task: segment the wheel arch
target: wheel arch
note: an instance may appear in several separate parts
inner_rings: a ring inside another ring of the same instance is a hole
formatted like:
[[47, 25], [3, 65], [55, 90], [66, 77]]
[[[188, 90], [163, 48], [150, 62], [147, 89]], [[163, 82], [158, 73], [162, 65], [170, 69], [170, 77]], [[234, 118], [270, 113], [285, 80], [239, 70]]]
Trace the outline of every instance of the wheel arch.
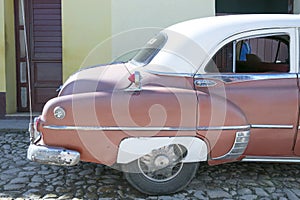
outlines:
[[196, 162], [207, 161], [208, 147], [205, 141], [199, 138], [195, 137], [132, 137], [122, 140], [120, 144], [117, 157], [117, 164], [126, 164], [131, 162], [145, 155], [150, 153], [152, 150], [161, 148], [162, 147], [170, 145], [175, 144], [181, 145], [185, 147], [187, 151], [187, 156], [186, 154], [185, 158], [181, 161], [185, 163]]

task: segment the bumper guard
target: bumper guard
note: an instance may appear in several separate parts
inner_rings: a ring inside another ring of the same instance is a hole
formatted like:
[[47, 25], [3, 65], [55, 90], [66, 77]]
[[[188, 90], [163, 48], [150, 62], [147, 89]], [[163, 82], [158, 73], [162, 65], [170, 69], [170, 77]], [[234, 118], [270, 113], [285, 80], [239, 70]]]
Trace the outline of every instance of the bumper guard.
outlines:
[[33, 144], [30, 144], [27, 154], [27, 158], [32, 161], [37, 162], [44, 164], [49, 164], [63, 166], [72, 166], [77, 164], [80, 160], [80, 154], [79, 152], [62, 148], [46, 146], [41, 146]]

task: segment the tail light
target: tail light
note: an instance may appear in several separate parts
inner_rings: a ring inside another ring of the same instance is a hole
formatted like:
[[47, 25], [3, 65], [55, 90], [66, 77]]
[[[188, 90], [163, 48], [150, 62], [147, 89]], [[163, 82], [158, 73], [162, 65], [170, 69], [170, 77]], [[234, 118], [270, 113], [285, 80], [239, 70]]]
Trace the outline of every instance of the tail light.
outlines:
[[133, 83], [135, 82], [135, 74], [131, 74], [128, 78], [129, 81]]
[[41, 121], [39, 117], [35, 117], [37, 118], [34, 118], [34, 122], [29, 124], [29, 129], [30, 139], [31, 143], [35, 143], [36, 142], [41, 138], [41, 134], [38, 129], [39, 129], [40, 121]]
[[132, 83], [134, 83], [134, 85], [132, 85], [129, 89], [129, 91], [141, 91], [141, 87], [142, 87], [141, 81], [142, 77], [139, 71], [136, 71], [128, 77], [128, 80]]

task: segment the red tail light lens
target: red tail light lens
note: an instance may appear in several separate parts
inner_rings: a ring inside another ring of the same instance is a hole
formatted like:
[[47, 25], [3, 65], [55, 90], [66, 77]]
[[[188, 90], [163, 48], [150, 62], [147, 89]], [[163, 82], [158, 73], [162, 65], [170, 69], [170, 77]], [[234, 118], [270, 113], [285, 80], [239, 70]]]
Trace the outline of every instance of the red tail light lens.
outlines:
[[129, 81], [133, 83], [135, 82], [135, 74], [131, 74], [128, 78]]
[[34, 120], [35, 130], [39, 131], [38, 130], [38, 129], [41, 119], [40, 121], [40, 117], [36, 117]]

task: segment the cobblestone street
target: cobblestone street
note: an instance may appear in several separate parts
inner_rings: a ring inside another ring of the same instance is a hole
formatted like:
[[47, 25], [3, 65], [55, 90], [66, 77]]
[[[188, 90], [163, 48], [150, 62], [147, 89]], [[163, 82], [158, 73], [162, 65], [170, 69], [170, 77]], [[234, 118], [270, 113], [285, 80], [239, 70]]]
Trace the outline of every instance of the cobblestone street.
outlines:
[[211, 167], [204, 165], [200, 167], [196, 177], [194, 179], [184, 191], [170, 196], [147, 196], [140, 193], [133, 189], [126, 181], [121, 172], [100, 165], [88, 163], [82, 163], [73, 167], [62, 167], [37, 164], [26, 160], [26, 152], [29, 141], [26, 133], [6, 133], [2, 132], [0, 135], [0, 150], [1, 154], [0, 167], [0, 199], [13, 199], [17, 198], [24, 199], [163, 199], [259, 199], [300, 199], [300, 165], [294, 164], [271, 164], [249, 163], [235, 163]]

